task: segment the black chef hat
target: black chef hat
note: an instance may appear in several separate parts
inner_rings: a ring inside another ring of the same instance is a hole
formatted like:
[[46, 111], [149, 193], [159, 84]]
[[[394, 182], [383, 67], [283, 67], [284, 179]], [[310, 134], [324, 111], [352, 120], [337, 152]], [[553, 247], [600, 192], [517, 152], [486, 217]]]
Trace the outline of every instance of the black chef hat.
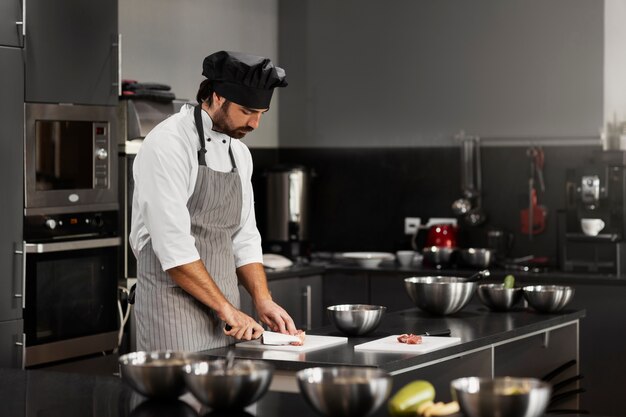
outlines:
[[264, 109], [269, 108], [274, 88], [287, 86], [286, 75], [282, 68], [274, 66], [270, 59], [243, 53], [224, 51], [219, 51], [204, 58], [202, 74], [212, 82], [214, 91], [229, 100], [243, 106], [256, 109]]

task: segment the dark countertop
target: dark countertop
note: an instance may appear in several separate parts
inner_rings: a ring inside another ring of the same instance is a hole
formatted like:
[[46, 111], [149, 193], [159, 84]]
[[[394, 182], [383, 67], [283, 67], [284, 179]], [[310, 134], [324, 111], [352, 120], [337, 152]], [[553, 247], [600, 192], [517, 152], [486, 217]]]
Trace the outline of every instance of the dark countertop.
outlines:
[[297, 277], [302, 277], [314, 275], [323, 274], [326, 269], [324, 265], [316, 264], [296, 264], [293, 266], [288, 268], [275, 270], [270, 269], [266, 269], [266, 273], [268, 281], [288, 278]]
[[[270, 360], [279, 371], [293, 371], [316, 366], [332, 366], [339, 365], [376, 367], [392, 372], [427, 363], [510, 339], [539, 331], [565, 323], [578, 320], [586, 315], [584, 310], [575, 311], [571, 310], [553, 314], [540, 314], [521, 309], [509, 312], [492, 312], [481, 306], [468, 306], [460, 312], [447, 317], [434, 317], [415, 308], [399, 312], [385, 314], [377, 330], [365, 337], [351, 337], [346, 344], [319, 350], [295, 354], [286, 352], [283, 360], [275, 350], [269, 356], [265, 351], [250, 349], [229, 347], [209, 350], [205, 352], [217, 357], [225, 356], [229, 350], [234, 349], [236, 356], [243, 358]], [[418, 355], [370, 352], [354, 352], [354, 345], [395, 334], [410, 333], [416, 334], [441, 329], [451, 329], [451, 336], [461, 337], [461, 343], [430, 352]], [[309, 333], [320, 335], [344, 336], [332, 326], [327, 326]]]
[[[449, 317], [432, 317], [415, 309], [387, 314], [377, 331], [365, 338], [351, 338], [347, 345], [301, 354], [296, 360], [292, 357], [287, 360], [271, 360], [277, 370], [295, 370], [318, 365], [363, 365], [383, 368], [391, 372], [438, 359], [580, 319], [586, 315], [584, 311], [568, 311], [547, 315], [521, 310], [505, 313], [493, 313], [481, 307], [468, 307], [461, 312]], [[117, 377], [62, 373], [40, 370], [27, 370], [0, 369], [0, 402], [3, 406], [2, 415], [17, 417], [48, 415], [71, 417], [122, 417], [126, 416], [175, 417], [212, 416], [248, 417], [252, 414], [240, 413], [216, 414], [202, 406], [189, 394], [176, 401], [160, 402], [148, 400], [134, 392]], [[449, 328], [454, 336], [461, 337], [463, 343], [433, 352], [420, 355], [414, 355], [362, 352], [354, 352], [353, 345], [391, 334], [410, 332], [417, 332]], [[316, 415], [300, 394], [268, 392], [257, 405], [260, 416], [285, 417], [297, 416], [312, 417]], [[261, 358], [263, 352], [231, 347], [239, 357]], [[332, 327], [325, 327], [311, 333], [315, 334], [340, 335]], [[212, 356], [226, 355], [228, 348], [205, 351]], [[375, 415], [385, 415], [384, 408]]]
[[[148, 400], [135, 393], [117, 377], [84, 375], [35, 370], [27, 371], [11, 369], [0, 369], [0, 402], [2, 406], [2, 415], [9, 417], [46, 416], [81, 417], [249, 417], [254, 414], [244, 412], [214, 413], [200, 405], [189, 393], [178, 400], [163, 402]], [[268, 392], [258, 404], [258, 410], [271, 410], [259, 413], [264, 416], [279, 417], [320, 417], [305, 402], [299, 394], [291, 394]], [[277, 404], [289, 404], [286, 409], [271, 412]]]
[[[477, 271], [476, 269], [458, 268], [454, 267], [438, 269], [417, 265], [409, 267], [403, 267], [392, 261], [384, 261], [379, 267], [365, 268], [355, 264], [347, 262], [327, 260], [316, 261], [306, 264], [297, 264], [289, 268], [278, 270], [266, 270], [268, 280], [273, 280], [322, 274], [326, 272], [338, 272], [343, 271], [351, 273], [360, 272], [368, 273], [373, 276], [391, 274], [404, 274], [408, 276], [425, 275], [468, 276]], [[567, 272], [554, 269], [530, 269], [526, 271], [507, 269], [491, 266], [490, 270], [493, 279], [501, 279], [510, 273], [522, 282], [547, 284], [553, 282], [564, 284], [618, 285], [626, 285], [626, 278], [608, 274], [580, 272]]]

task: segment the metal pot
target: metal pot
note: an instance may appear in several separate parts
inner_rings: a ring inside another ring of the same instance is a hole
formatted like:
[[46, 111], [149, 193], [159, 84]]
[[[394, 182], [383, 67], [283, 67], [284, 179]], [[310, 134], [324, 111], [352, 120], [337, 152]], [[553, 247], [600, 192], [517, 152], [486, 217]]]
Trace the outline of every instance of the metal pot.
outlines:
[[494, 250], [485, 248], [469, 248], [460, 250], [460, 256], [463, 263], [464, 264], [471, 267], [482, 268], [488, 268], [491, 264], [493, 262], [495, 253]]
[[429, 246], [423, 249], [423, 261], [424, 265], [429, 266], [446, 266], [452, 263], [454, 253], [456, 252], [456, 248], [452, 247]]

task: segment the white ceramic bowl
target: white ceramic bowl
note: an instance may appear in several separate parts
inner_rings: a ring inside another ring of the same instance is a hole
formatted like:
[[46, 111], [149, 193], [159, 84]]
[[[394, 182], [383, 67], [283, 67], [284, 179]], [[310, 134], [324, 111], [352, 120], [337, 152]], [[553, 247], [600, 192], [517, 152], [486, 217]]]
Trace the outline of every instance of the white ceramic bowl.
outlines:
[[399, 264], [404, 267], [408, 267], [411, 266], [415, 259], [417, 252], [410, 250], [402, 250], [396, 252], [396, 260], [397, 258]]
[[382, 261], [387, 260], [393, 261], [395, 257], [392, 253], [380, 252], [346, 252], [341, 255], [344, 259], [350, 260], [355, 262], [359, 265], [366, 268], [371, 268], [379, 266]]

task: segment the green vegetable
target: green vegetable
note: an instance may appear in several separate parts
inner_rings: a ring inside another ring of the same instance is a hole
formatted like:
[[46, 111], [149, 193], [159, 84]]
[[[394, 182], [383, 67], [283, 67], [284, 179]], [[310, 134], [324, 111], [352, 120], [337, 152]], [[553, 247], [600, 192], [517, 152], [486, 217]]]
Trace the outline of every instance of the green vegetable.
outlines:
[[423, 380], [416, 380], [402, 387], [388, 402], [388, 409], [390, 414], [395, 417], [416, 416], [418, 407], [423, 403], [427, 401], [433, 401], [435, 397], [435, 390], [433, 386], [430, 382]]
[[507, 275], [504, 279], [504, 288], [506, 289], [510, 289], [514, 288], [515, 284], [515, 279], [513, 275]]

